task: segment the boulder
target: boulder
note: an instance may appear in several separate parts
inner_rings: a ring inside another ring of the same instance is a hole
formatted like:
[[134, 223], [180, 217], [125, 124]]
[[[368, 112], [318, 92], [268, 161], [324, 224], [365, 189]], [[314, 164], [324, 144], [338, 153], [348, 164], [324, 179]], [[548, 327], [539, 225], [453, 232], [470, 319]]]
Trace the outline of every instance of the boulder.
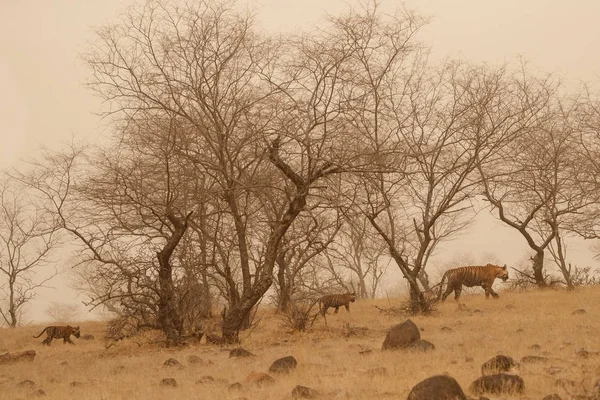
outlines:
[[402, 323], [396, 325], [389, 330], [383, 343], [382, 350], [404, 349], [420, 339], [420, 333], [418, 328], [412, 320], [408, 319]]
[[408, 396], [407, 400], [466, 400], [467, 398], [457, 381], [452, 377], [445, 375], [436, 375], [422, 381], [412, 388]]
[[273, 362], [269, 369], [269, 372], [274, 373], [288, 373], [296, 368], [297, 364], [297, 360], [292, 356], [287, 356], [277, 360]]
[[7, 353], [0, 355], [0, 365], [16, 363], [22, 361], [32, 361], [35, 359], [36, 353], [34, 350], [27, 350], [27, 351], [12, 353]]
[[476, 394], [511, 394], [511, 395], [523, 393], [525, 385], [523, 380], [520, 376], [502, 373], [484, 376], [479, 378], [472, 383], [470, 387], [470, 391]]
[[496, 374], [502, 372], [508, 372], [512, 367], [517, 366], [517, 364], [512, 357], [507, 356], [503, 355], [498, 355], [482, 364], [481, 369], [481, 373], [483, 376], [487, 375]]
[[311, 399], [315, 398], [319, 396], [319, 392], [314, 389], [304, 386], [298, 385], [293, 389], [291, 394], [293, 398], [298, 398]]

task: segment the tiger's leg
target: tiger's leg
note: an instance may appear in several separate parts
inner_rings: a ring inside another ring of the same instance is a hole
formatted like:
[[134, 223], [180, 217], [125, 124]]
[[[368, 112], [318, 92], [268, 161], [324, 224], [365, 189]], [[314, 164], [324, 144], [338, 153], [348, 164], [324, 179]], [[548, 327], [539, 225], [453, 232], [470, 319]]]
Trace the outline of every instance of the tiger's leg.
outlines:
[[494, 299], [498, 299], [499, 297], [499, 296], [490, 286], [489, 291], [492, 295]]
[[64, 343], [68, 343], [67, 342], [73, 345], [74, 345], [74, 342], [71, 341], [70, 336], [68, 336], [64, 338]]
[[449, 284], [446, 290], [442, 296], [442, 301], [445, 301], [448, 296], [454, 291], [454, 288], [451, 286]]
[[460, 297], [462, 290], [462, 284], [461, 286], [457, 286], [454, 290], [455, 294], [455, 300], [458, 301]]
[[345, 306], [345, 307], [348, 313], [349, 313], [349, 303], [343, 305]]
[[52, 341], [53, 337], [49, 335], [42, 343], [42, 344], [46, 344], [46, 345], [50, 346], [50, 345]]
[[337, 306], [336, 305], [334, 314], [337, 314], [339, 310], [339, 306]]
[[490, 294], [491, 289], [486, 286], [488, 285], [482, 285], [482, 287], [484, 290], [485, 291], [485, 295], [486, 299], [488, 299]]

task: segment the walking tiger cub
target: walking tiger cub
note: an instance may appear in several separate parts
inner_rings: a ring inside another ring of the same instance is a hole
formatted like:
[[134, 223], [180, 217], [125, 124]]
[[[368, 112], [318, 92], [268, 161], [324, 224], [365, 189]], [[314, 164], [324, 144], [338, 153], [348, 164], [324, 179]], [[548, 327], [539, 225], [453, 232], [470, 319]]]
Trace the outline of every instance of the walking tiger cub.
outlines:
[[71, 341], [70, 336], [73, 335], [77, 338], [81, 337], [80, 336], [80, 330], [79, 326], [75, 327], [69, 325], [65, 326], [48, 326], [38, 335], [32, 338], [38, 338], [45, 332], [47, 332], [47, 336], [42, 343], [50, 346], [53, 339], [63, 339], [63, 343], [75, 344]]
[[328, 295], [324, 296], [319, 299], [320, 311], [324, 315], [324, 318], [328, 308], [335, 308], [334, 314], [338, 313], [339, 307], [344, 306], [349, 313], [349, 302], [355, 302], [356, 296], [354, 292], [353, 293], [337, 294]]
[[[509, 278], [506, 264], [502, 267], [488, 263], [486, 266], [473, 266], [461, 267], [449, 270], [444, 274], [440, 283], [440, 287], [438, 297], [444, 301], [451, 292], [455, 291], [455, 300], [459, 299], [463, 285], [468, 287], [481, 286], [485, 291], [486, 299], [491, 293], [494, 298], [500, 297], [492, 288], [495, 279], [499, 278], [505, 281]], [[444, 281], [447, 277], [447, 290], [442, 294]]]

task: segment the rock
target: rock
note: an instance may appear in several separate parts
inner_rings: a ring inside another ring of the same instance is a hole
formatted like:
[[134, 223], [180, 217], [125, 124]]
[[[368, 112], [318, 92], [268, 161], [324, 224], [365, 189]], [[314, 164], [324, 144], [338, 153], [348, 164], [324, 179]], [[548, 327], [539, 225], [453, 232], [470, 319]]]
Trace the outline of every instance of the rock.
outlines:
[[476, 394], [521, 394], [524, 390], [524, 381], [520, 376], [501, 373], [497, 374], [484, 376], [479, 378], [472, 383], [470, 387], [470, 391]]
[[553, 394], [545, 396], [542, 400], [562, 400], [560, 396], [557, 394]]
[[178, 385], [175, 379], [173, 378], [164, 378], [160, 381], [159, 386], [164, 387], [177, 387]]
[[169, 358], [162, 364], [165, 366], [171, 367], [172, 366], [177, 366], [177, 367], [181, 366], [180, 362], [174, 358]]
[[386, 376], [388, 375], [388, 371], [387, 368], [383, 367], [380, 367], [376, 368], [369, 369], [365, 372], [368, 376], [372, 377], [379, 376]]
[[419, 330], [412, 320], [408, 319], [402, 323], [394, 326], [388, 332], [382, 346], [382, 350], [404, 349], [420, 339], [420, 334]]
[[85, 340], [94, 340], [95, 338], [95, 336], [91, 334], [85, 334], [80, 336], [80, 339]]
[[42, 397], [46, 396], [46, 392], [44, 390], [40, 389], [39, 389], [32, 393], [32, 395], [38, 397]]
[[204, 362], [202, 358], [196, 355], [188, 355], [186, 359], [186, 361], [190, 364], [204, 364]]
[[229, 356], [231, 358], [240, 358], [256, 356], [254, 354], [245, 349], [240, 347], [241, 348], [235, 348], [230, 351]]
[[36, 353], [34, 350], [27, 350], [27, 351], [12, 353], [6, 353], [0, 356], [0, 365], [16, 363], [22, 361], [32, 361], [35, 359]]
[[425, 340], [421, 339], [420, 339], [415, 342], [411, 344], [408, 348], [410, 350], [426, 352], [427, 351], [431, 351], [435, 350], [435, 346], [431, 343]]
[[214, 377], [207, 375], [208, 376], [203, 376], [194, 383], [198, 384], [205, 384], [214, 383], [215, 381]]
[[549, 360], [547, 357], [537, 356], [530, 355], [532, 356], [525, 356], [521, 358], [520, 362], [523, 363], [541, 363], [549, 361]]
[[529, 346], [529, 349], [534, 350], [540, 350], [541, 348], [541, 346], [537, 344], [532, 344], [534, 345]]
[[361, 350], [360, 349], [359, 354], [364, 355], [368, 355], [373, 354], [373, 350], [371, 349], [363, 349], [365, 350]]
[[288, 373], [296, 368], [297, 364], [297, 360], [292, 356], [287, 356], [277, 360], [273, 362], [269, 369], [269, 372], [274, 373]]
[[556, 375], [562, 372], [564, 370], [560, 367], [556, 366], [551, 366], [546, 369], [546, 372], [551, 375]]
[[446, 332], [451, 332], [454, 330], [451, 328], [446, 326], [442, 326], [444, 327], [441, 327], [441, 331]]
[[73, 381], [68, 384], [72, 387], [81, 387], [86, 386], [86, 384], [85, 382], [77, 381]]
[[525, 332], [524, 329], [520, 328], [515, 331], [517, 333], [523, 333]]
[[205, 333], [206, 341], [206, 343], [211, 344], [223, 344], [224, 342], [221, 336], [215, 335], [216, 334]]
[[34, 381], [30, 380], [23, 380], [17, 384], [17, 387], [24, 388], [34, 388], [36, 384], [35, 383]]
[[242, 387], [241, 383], [237, 382], [230, 384], [228, 387], [229, 390], [241, 390], [242, 388]]
[[292, 391], [292, 397], [295, 398], [302, 398], [311, 399], [315, 398], [319, 396], [319, 392], [314, 389], [305, 386], [297, 385]]
[[62, 366], [68, 366], [68, 362], [67, 361], [63, 361], [59, 364]]
[[571, 315], [583, 315], [587, 313], [588, 312], [584, 309], [577, 309], [571, 313], [573, 314]]
[[507, 356], [503, 355], [498, 355], [489, 360], [482, 364], [481, 369], [481, 373], [483, 376], [487, 375], [496, 374], [500, 372], [505, 372], [510, 371], [511, 367], [517, 366], [512, 357]]
[[465, 358], [465, 362], [472, 362], [474, 361], [473, 357], [468, 356], [466, 357]]
[[446, 375], [436, 375], [422, 381], [412, 388], [408, 396], [407, 400], [430, 400], [434, 399], [439, 400], [465, 400], [467, 399], [461, 387], [455, 379]]
[[248, 375], [244, 381], [245, 384], [250, 384], [260, 386], [269, 385], [275, 383], [275, 379], [269, 375], [263, 372], [252, 371]]

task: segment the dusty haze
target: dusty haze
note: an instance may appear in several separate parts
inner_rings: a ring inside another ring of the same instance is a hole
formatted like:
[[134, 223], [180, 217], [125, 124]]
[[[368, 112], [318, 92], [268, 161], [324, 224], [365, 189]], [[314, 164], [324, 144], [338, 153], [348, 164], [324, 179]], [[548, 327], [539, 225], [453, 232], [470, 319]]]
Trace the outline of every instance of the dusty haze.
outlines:
[[[82, 85], [87, 72], [77, 57], [92, 37], [92, 26], [103, 24], [114, 19], [120, 10], [134, 2], [111, 0], [92, 2], [57, 0], [50, 1], [16, 0], [0, 0], [0, 166], [4, 169], [16, 166], [19, 160], [33, 155], [40, 145], [53, 146], [75, 135], [93, 142], [104, 140], [110, 132], [94, 114], [100, 103]], [[425, 44], [432, 47], [432, 59], [437, 60], [447, 56], [459, 56], [470, 61], [498, 63], [521, 54], [536, 68], [545, 72], [555, 72], [571, 85], [577, 85], [580, 79], [595, 85], [600, 81], [598, 69], [600, 62], [600, 26], [597, 22], [600, 6], [598, 0], [580, 0], [576, 2], [536, 0], [508, 0], [501, 2], [483, 2], [479, 0], [415, 0], [406, 2], [407, 7], [415, 9], [421, 14], [432, 16], [431, 22], [418, 36]], [[467, 233], [439, 249], [432, 268], [462, 253], [469, 252], [476, 258], [488, 255], [503, 263], [516, 264], [526, 257], [527, 248], [522, 238], [482, 212]], [[321, 1], [317, 0], [267, 0], [260, 2], [246, 2], [256, 9], [260, 26], [269, 31], [311, 29], [328, 13], [335, 14], [344, 10], [349, 2], [338, 0]], [[82, 299], [66, 286], [64, 273], [51, 282], [55, 289], [43, 290], [29, 309], [28, 320], [40, 321], [46, 318], [44, 311], [49, 301], [76, 302]], [[588, 243], [578, 242], [569, 247], [573, 264], [598, 266], [592, 259]], [[392, 265], [388, 287], [393, 288], [400, 279]], [[397, 5], [397, 1], [381, 0], [381, 8], [390, 10]]]

